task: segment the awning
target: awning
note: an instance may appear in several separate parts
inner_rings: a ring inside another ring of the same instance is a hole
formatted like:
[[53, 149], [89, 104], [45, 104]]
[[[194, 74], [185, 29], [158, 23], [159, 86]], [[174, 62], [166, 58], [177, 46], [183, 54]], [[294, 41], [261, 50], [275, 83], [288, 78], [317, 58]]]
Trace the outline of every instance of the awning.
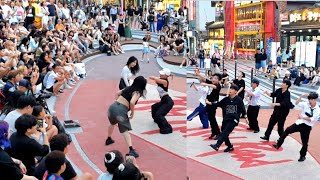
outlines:
[[217, 22], [212, 24], [211, 24], [205, 28], [208, 30], [209, 29], [215, 29], [224, 28], [224, 22]]
[[316, 29], [316, 30], [320, 29], [320, 25], [318, 24], [313, 24], [309, 25], [282, 25], [281, 30], [287, 30], [285, 31], [296, 30], [306, 30], [310, 29], [312, 30]]

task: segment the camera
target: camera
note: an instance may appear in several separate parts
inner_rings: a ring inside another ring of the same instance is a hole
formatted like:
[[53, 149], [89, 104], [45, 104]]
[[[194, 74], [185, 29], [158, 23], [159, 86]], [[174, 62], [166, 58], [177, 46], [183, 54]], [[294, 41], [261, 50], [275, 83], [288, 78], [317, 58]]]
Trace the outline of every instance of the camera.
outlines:
[[44, 126], [44, 121], [42, 119], [38, 119], [37, 122], [37, 127], [39, 128], [43, 128]]

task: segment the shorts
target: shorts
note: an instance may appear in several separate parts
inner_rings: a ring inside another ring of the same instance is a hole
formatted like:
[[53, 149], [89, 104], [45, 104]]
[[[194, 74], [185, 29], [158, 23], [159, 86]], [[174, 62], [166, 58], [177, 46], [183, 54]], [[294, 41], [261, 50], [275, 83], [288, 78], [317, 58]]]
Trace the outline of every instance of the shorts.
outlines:
[[144, 47], [143, 49], [143, 53], [146, 54], [150, 52], [150, 49], [148, 47]]
[[256, 69], [260, 69], [261, 67], [261, 63], [256, 63], [255, 65]]
[[129, 109], [124, 105], [116, 101], [110, 106], [108, 112], [108, 116], [109, 122], [113, 125], [119, 124], [118, 125], [118, 126], [120, 133], [124, 133], [124, 132], [132, 130], [128, 115], [128, 113]]
[[262, 60], [261, 62], [261, 66], [262, 68], [266, 68], [266, 60]]

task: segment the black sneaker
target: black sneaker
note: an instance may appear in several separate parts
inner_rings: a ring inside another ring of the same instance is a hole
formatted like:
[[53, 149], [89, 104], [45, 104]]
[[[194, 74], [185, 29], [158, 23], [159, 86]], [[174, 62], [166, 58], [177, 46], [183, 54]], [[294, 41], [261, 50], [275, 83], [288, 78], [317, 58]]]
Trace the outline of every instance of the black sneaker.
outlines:
[[264, 140], [269, 141], [269, 137], [265, 136], [261, 137], [260, 138]]
[[136, 158], [140, 157], [139, 156], [139, 154], [133, 149], [131, 150], [130, 150], [128, 154], [135, 157]]
[[219, 134], [215, 136], [214, 139], [214, 140], [218, 140], [218, 139], [220, 135], [221, 134]]
[[109, 138], [105, 141], [105, 145], [109, 145], [114, 143], [115, 141], [113, 139]]
[[224, 151], [225, 152], [230, 152], [234, 150], [233, 146], [228, 147], [230, 146], [228, 146]]
[[280, 147], [280, 146], [277, 145], [279, 144], [273, 144], [273, 147], [277, 149], [281, 148]]
[[305, 161], [306, 157], [304, 156], [300, 156], [300, 159], [299, 157], [298, 162], [302, 162]]
[[210, 146], [216, 151], [220, 150], [219, 149], [218, 145], [216, 144], [211, 144]]

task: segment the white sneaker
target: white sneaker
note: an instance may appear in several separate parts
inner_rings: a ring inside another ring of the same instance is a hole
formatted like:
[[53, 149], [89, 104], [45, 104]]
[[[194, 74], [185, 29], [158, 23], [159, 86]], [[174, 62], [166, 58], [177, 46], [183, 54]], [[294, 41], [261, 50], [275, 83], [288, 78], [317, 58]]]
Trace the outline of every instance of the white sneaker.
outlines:
[[65, 89], [72, 89], [72, 87], [67, 83], [65, 83]]
[[180, 70], [182, 67], [182, 65], [180, 65]]

